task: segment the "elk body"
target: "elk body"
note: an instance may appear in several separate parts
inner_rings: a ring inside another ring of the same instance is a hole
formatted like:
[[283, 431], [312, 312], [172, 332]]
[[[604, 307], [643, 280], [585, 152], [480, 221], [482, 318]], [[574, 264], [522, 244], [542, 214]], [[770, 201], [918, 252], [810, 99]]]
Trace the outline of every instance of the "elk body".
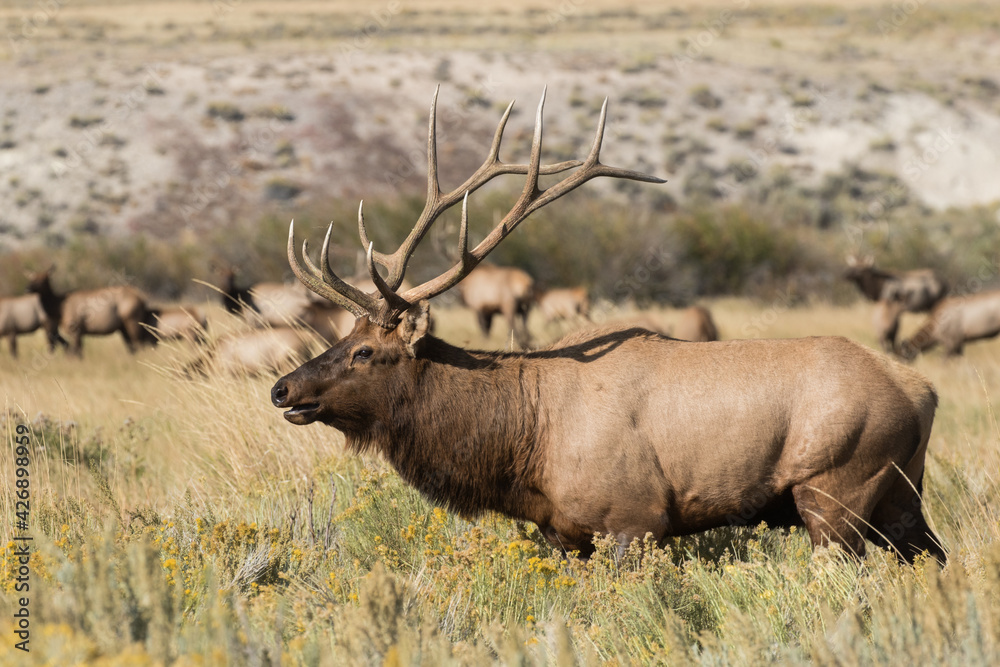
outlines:
[[53, 351], [58, 343], [67, 344], [58, 333], [58, 321], [52, 321], [47, 314], [38, 295], [33, 293], [28, 295], [0, 298], [0, 337], [6, 337], [9, 342], [10, 352], [13, 357], [17, 357], [17, 336], [31, 333], [39, 329], [45, 329], [50, 351]]
[[235, 272], [232, 268], [219, 269], [221, 275], [223, 304], [229, 313], [243, 315], [245, 319], [253, 324], [275, 327], [290, 326], [291, 322], [303, 316], [313, 300], [306, 289], [299, 283], [259, 282], [248, 288], [239, 288], [236, 283]]
[[[655, 182], [659, 179], [599, 163], [606, 109], [589, 157], [581, 163], [540, 166], [541, 109], [539, 105], [529, 165], [502, 164], [497, 157], [508, 106], [485, 164], [463, 185], [446, 194], [437, 187], [433, 105], [428, 142], [428, 203], [409, 236], [394, 254], [374, 253], [361, 220], [360, 230], [376, 292], [361, 293], [339, 279], [328, 264], [329, 231], [317, 266], [303, 244], [304, 267], [298, 262], [290, 229], [288, 252], [294, 272], [311, 289], [359, 316], [351, 333], [274, 385], [270, 398], [292, 424], [323, 423], [342, 431], [351, 450], [377, 450], [423, 494], [470, 518], [491, 510], [536, 523], [552, 545], [589, 554], [595, 534], [612, 534], [623, 547], [649, 533], [658, 540], [730, 524], [805, 525], [815, 546], [837, 542], [859, 557], [865, 550], [865, 538], [892, 547], [908, 562], [925, 549], [943, 562], [945, 555], [921, 513], [921, 479], [937, 398], [931, 385], [915, 371], [843, 338], [687, 343], [640, 329], [607, 329], [571, 335], [549, 349], [525, 353], [481, 352], [458, 348], [430, 335], [428, 299], [456, 285], [529, 214], [596, 176]], [[467, 209], [463, 203], [459, 263], [437, 278], [405, 291], [397, 291], [413, 248], [441, 212], [500, 173], [526, 173], [526, 185], [514, 207], [480, 245], [468, 249]], [[580, 167], [546, 190], [538, 189], [538, 174], [559, 172]]]
[[116, 286], [91, 290], [74, 291], [64, 295], [56, 294], [51, 285], [50, 270], [36, 275], [29, 284], [29, 290], [38, 295], [50, 320], [57, 323], [69, 338], [68, 352], [75, 356], [82, 356], [82, 335], [105, 335], [120, 332], [130, 353], [145, 340], [142, 324], [148, 319], [146, 297], [138, 290], [128, 286]]
[[930, 269], [921, 269], [897, 273], [876, 269], [872, 258], [861, 261], [850, 255], [844, 277], [855, 283], [866, 298], [876, 303], [873, 319], [873, 324], [880, 343], [885, 351], [892, 353], [895, 349], [900, 317], [903, 312], [925, 312], [930, 310], [947, 294], [948, 285]]
[[962, 355], [965, 344], [978, 340], [993, 338], [1000, 334], [1000, 291], [995, 290], [972, 295], [951, 297], [943, 300], [933, 309], [924, 325], [910, 338], [900, 345], [900, 355], [908, 359], [913, 359], [920, 353], [928, 350], [940, 344], [947, 355]]
[[836, 541], [857, 555], [865, 553], [864, 535], [881, 545], [892, 544], [908, 561], [923, 550], [944, 557], [920, 512], [920, 480], [937, 397], [920, 374], [843, 338], [821, 338], [781, 341], [679, 342], [641, 329], [607, 330], [571, 336], [550, 349], [522, 354], [462, 350], [424, 333], [419, 309], [391, 332], [362, 319], [349, 336], [274, 385], [273, 398], [293, 424], [321, 422], [343, 431], [352, 450], [379, 450], [408, 481], [430, 498], [470, 518], [491, 510], [536, 523], [551, 544], [588, 554], [594, 534], [612, 534], [624, 545], [651, 532], [658, 541], [719, 526], [767, 522], [769, 526], [805, 525], [815, 545]]
[[698, 342], [706, 342], [717, 341], [719, 337], [717, 328], [709, 310], [703, 306], [698, 305], [689, 307], [681, 312], [673, 337], [683, 341]]
[[586, 287], [573, 287], [571, 288], [557, 288], [541, 291], [536, 298], [538, 309], [547, 323], [550, 324], [561, 321], [572, 322], [589, 321], [590, 299]]
[[488, 337], [494, 316], [500, 313], [507, 322], [509, 330], [513, 332], [515, 340], [522, 348], [529, 347], [531, 340], [527, 325], [527, 319], [534, 297], [534, 279], [520, 268], [498, 266], [491, 264], [482, 264], [457, 287], [462, 303], [476, 313], [478, 323], [484, 337]]
[[82, 356], [82, 339], [84, 335], [109, 335], [117, 332], [121, 334], [129, 352], [133, 353], [145, 340], [142, 324], [148, 320], [146, 298], [142, 292], [129, 286], [114, 286], [104, 288], [74, 291], [63, 297], [61, 320], [61, 328], [69, 338], [69, 353], [75, 356]]
[[192, 306], [183, 307], [179, 306], [159, 308], [149, 308], [147, 312], [146, 328], [154, 342], [181, 340], [191, 343], [202, 344], [206, 341], [208, 324], [204, 311], [200, 308]]
[[232, 375], [257, 375], [285, 370], [309, 357], [311, 344], [308, 335], [301, 330], [287, 327], [257, 329], [225, 336], [213, 344], [211, 348], [186, 368], [187, 374], [206, 374], [210, 372]]

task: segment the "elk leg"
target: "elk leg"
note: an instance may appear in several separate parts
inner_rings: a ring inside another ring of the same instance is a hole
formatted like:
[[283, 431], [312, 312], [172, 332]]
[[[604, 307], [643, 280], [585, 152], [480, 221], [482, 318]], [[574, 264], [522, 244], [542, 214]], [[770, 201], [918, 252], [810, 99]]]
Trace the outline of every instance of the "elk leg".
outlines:
[[964, 341], [951, 341], [946, 344], [944, 351], [946, 356], [962, 356], [964, 349]]
[[70, 346], [68, 352], [73, 356], [78, 357], [82, 357], [82, 329], [70, 329], [69, 334], [71, 338]]
[[119, 330], [127, 349], [130, 354], [135, 354], [136, 348], [134, 341], [126, 327], [123, 325]]
[[490, 311], [480, 311], [477, 313], [478, 317], [478, 323], [484, 337], [484, 338], [488, 338], [490, 333], [493, 317], [496, 312]]
[[526, 317], [526, 312], [521, 305], [516, 305], [513, 310], [505, 308], [503, 313], [508, 323], [509, 330], [513, 332], [514, 338], [519, 347], [523, 349], [529, 349], [531, 342], [530, 335], [527, 328]]
[[15, 359], [17, 356], [17, 337], [16, 333], [12, 333], [9, 337], [9, 344], [11, 356]]
[[[865, 556], [865, 539], [874, 507], [886, 492], [898, 471], [890, 464], [869, 477], [867, 482], [854, 486], [845, 483], [845, 479], [858, 479], [866, 474], [861, 471], [839, 470], [834, 473], [821, 474], [793, 487], [792, 491], [795, 504], [809, 534], [813, 547], [828, 546], [832, 542], [837, 542], [849, 553], [860, 559]], [[848, 495], [844, 493], [843, 489], [853, 489]]]
[[946, 563], [946, 555], [941, 546], [940, 541], [933, 531], [927, 524], [922, 512], [922, 501], [919, 493], [920, 481], [915, 489], [906, 477], [901, 475], [887, 494], [876, 506], [873, 512], [871, 522], [875, 533], [871, 538], [874, 543], [882, 547], [891, 547], [902, 560], [912, 564], [917, 556], [926, 551], [942, 565]]
[[143, 329], [138, 320], [130, 319], [123, 322], [122, 333], [130, 353], [134, 353], [138, 347], [140, 347], [143, 340]]
[[877, 330], [881, 346], [886, 353], [894, 353], [896, 348], [896, 342], [902, 311], [902, 306], [895, 302], [878, 301], [873, 316], [874, 323]]
[[57, 327], [52, 327], [47, 330], [47, 335], [50, 353], [54, 353], [58, 344], [60, 345], [65, 349], [69, 344], [67, 340], [62, 337]]
[[807, 485], [798, 485], [792, 490], [796, 506], [809, 534], [813, 548], [829, 546], [831, 542], [838, 542], [846, 552], [860, 559], [865, 556], [865, 547], [864, 536], [866, 527], [856, 525], [849, 513]]
[[547, 541], [553, 546], [561, 549], [566, 553], [577, 552], [581, 558], [587, 558], [594, 552], [593, 535], [579, 530], [575, 525], [569, 524], [557, 526], [550, 524], [539, 524], [540, 531]]
[[919, 496], [913, 493], [912, 502], [909, 507], [889, 503], [880, 504], [872, 518], [872, 522], [879, 535], [871, 540], [880, 546], [890, 546], [901, 560], [912, 564], [917, 556], [926, 552], [943, 566], [948, 558], [941, 546], [939, 539], [926, 522], [922, 513]]

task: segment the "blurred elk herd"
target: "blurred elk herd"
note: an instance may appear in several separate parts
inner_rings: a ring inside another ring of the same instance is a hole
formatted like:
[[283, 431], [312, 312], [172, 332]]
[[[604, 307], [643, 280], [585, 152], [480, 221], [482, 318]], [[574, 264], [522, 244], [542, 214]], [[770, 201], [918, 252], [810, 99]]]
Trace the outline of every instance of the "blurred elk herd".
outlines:
[[[213, 339], [204, 307], [199, 305], [155, 305], [137, 288], [122, 285], [57, 293], [52, 286], [53, 267], [30, 275], [26, 294], [0, 298], [0, 336], [7, 338], [12, 356], [17, 357], [17, 337], [43, 330], [51, 353], [61, 346], [70, 356], [83, 357], [83, 337], [120, 334], [128, 351], [169, 341], [182, 341], [202, 348], [200, 354], [186, 369], [189, 373], [227, 372], [251, 374], [276, 371], [310, 355], [320, 345], [330, 345], [353, 329], [355, 314], [318, 296], [298, 282], [264, 282], [241, 286], [236, 268], [218, 264], [208, 282], [216, 288], [223, 309], [244, 326]], [[1000, 290], [950, 297], [948, 284], [928, 268], [895, 273], [875, 267], [873, 259], [849, 256], [844, 274], [873, 305], [873, 331], [884, 351], [908, 361], [939, 344], [947, 355], [960, 355], [966, 343], [1000, 334]], [[525, 270], [483, 263], [457, 287], [458, 299], [473, 312], [484, 339], [490, 336], [495, 317], [499, 315], [512, 342], [525, 351], [536, 346], [527, 322], [530, 311], [538, 311], [540, 326], [563, 333], [593, 327], [590, 295], [584, 286], [543, 289]], [[647, 314], [614, 318], [615, 322], [649, 329], [684, 341], [705, 342], [720, 339], [712, 314], [704, 305], [693, 305], [678, 313], [675, 326], [667, 327]], [[910, 339], [896, 340], [903, 313], [927, 313], [926, 321]], [[365, 293], [377, 290], [369, 277], [362, 272], [347, 281]]]
[[[180, 341], [203, 348], [197, 358], [185, 369], [189, 372], [257, 373], [275, 371], [309, 355], [319, 345], [329, 345], [352, 330], [355, 314], [318, 296], [298, 282], [263, 282], [242, 286], [235, 268], [219, 264], [208, 282], [216, 288], [224, 311], [242, 324], [218, 338], [210, 336], [206, 308], [200, 305], [156, 305], [141, 290], [125, 285], [58, 293], [51, 284], [55, 267], [28, 275], [27, 294], [0, 298], [0, 334], [8, 340], [11, 356], [18, 357], [18, 337], [44, 330], [52, 354], [61, 346], [70, 356], [83, 357], [83, 337], [120, 334], [128, 352], [169, 341]], [[591, 325], [589, 292], [583, 287], [539, 289], [530, 275], [520, 269], [484, 264], [462, 284], [459, 293], [462, 303], [474, 313], [485, 338], [489, 336], [494, 315], [501, 315], [515, 342], [523, 349], [532, 349], [533, 341], [526, 322], [530, 310], [537, 309], [545, 325], [563, 332]], [[717, 336], [708, 310], [700, 307], [682, 319], [682, 330], [689, 340], [715, 340]], [[361, 273], [348, 281], [362, 291], [371, 292], [376, 288], [369, 277]], [[650, 320], [646, 326], [668, 333]]]

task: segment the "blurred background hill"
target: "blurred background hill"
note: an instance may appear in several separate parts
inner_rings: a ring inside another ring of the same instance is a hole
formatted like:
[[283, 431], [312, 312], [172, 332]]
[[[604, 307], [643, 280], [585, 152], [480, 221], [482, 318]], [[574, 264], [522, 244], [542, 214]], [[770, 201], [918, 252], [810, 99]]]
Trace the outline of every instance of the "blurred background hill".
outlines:
[[[526, 160], [534, 109], [543, 86], [548, 86], [544, 161], [581, 157], [592, 138], [602, 100], [611, 100], [603, 160], [668, 178], [665, 187], [596, 181], [561, 205], [535, 215], [497, 254], [496, 261], [524, 267], [547, 285], [585, 283], [599, 296], [681, 304], [701, 295], [727, 294], [841, 301], [856, 297], [840, 277], [846, 254], [873, 255], [886, 268], [934, 267], [959, 286], [971, 276], [995, 280], [1000, 232], [1000, 17], [991, 3], [763, 2], [612, 2], [608, 0], [490, 1], [471, 7], [453, 0], [392, 0], [374, 3], [273, 1], [141, 2], [3, 2], [0, 15], [5, 34], [0, 63], [0, 284], [5, 294], [23, 289], [23, 271], [57, 262], [57, 280], [65, 289], [128, 281], [165, 299], [192, 293], [218, 263], [237, 265], [245, 282], [289, 277], [283, 246], [291, 217], [315, 240], [331, 220], [337, 224], [336, 264], [350, 274], [356, 262], [356, 209], [361, 198], [378, 247], [391, 248], [418, 215], [424, 192], [427, 111], [435, 86], [441, 84], [438, 125], [443, 186], [458, 184], [480, 164], [505, 104], [517, 99], [501, 155], [508, 161]], [[472, 198], [473, 230], [484, 234], [521, 184], [515, 177]], [[446, 261], [427, 247], [412, 268], [418, 278]]]

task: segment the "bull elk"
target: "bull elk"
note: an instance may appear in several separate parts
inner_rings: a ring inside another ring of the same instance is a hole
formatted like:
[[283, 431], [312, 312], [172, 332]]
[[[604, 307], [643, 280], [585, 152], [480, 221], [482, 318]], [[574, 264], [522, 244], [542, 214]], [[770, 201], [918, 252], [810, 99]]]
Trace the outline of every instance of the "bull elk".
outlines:
[[703, 306], [696, 305], [681, 311], [675, 332], [672, 336], [680, 340], [692, 342], [710, 342], [719, 340], [718, 330], [709, 310]]
[[[350, 450], [377, 450], [421, 493], [469, 518], [491, 511], [534, 522], [552, 545], [589, 554], [595, 534], [613, 534], [622, 547], [648, 534], [659, 540], [730, 524], [764, 521], [773, 526], [805, 524], [814, 546], [837, 542], [859, 557], [865, 553], [865, 536], [909, 561], [925, 550], [942, 561], [946, 556], [921, 513], [921, 480], [936, 404], [934, 387], [914, 370], [841, 337], [691, 344], [639, 329], [607, 329], [571, 335], [550, 348], [531, 352], [472, 351], [455, 347], [429, 334], [429, 299], [457, 285], [529, 214], [598, 176], [658, 183], [658, 178], [600, 163], [599, 156], [606, 118], [606, 101], [586, 160], [541, 165], [543, 95], [537, 111], [529, 164], [507, 164], [497, 157], [511, 105], [501, 118], [486, 161], [465, 183], [445, 194], [438, 185], [435, 131], [436, 93], [429, 120], [427, 202], [412, 231], [393, 254], [375, 253], [359, 215], [359, 229], [375, 291], [366, 294], [341, 281], [329, 265], [329, 230], [316, 266], [303, 243], [301, 264], [295, 252], [293, 223], [287, 249], [294, 273], [312, 290], [352, 311], [358, 318], [351, 333], [317, 357], [277, 381], [270, 398], [292, 424], [322, 423], [344, 432]], [[413, 249], [441, 213], [462, 201], [459, 262], [437, 277], [403, 292], [398, 289]], [[526, 174], [525, 187], [511, 210], [479, 245], [468, 249], [467, 195], [501, 174]], [[548, 189], [539, 189], [539, 176], [572, 170]]]
[[873, 324], [880, 343], [886, 352], [894, 352], [900, 319], [903, 312], [929, 312], [948, 292], [948, 285], [930, 269], [920, 269], [897, 273], [881, 270], [874, 267], [874, 258], [870, 256], [861, 261], [852, 255], [847, 258], [848, 268], [844, 274], [845, 278], [855, 283], [861, 292], [867, 299], [876, 303], [873, 319]]
[[911, 361], [920, 353], [928, 350], [937, 345], [941, 345], [946, 355], [953, 356], [962, 354], [965, 344], [973, 341], [993, 338], [1000, 334], [1000, 291], [994, 290], [971, 295], [948, 297], [943, 300], [932, 310], [923, 326], [909, 339], [900, 344], [899, 355]]

